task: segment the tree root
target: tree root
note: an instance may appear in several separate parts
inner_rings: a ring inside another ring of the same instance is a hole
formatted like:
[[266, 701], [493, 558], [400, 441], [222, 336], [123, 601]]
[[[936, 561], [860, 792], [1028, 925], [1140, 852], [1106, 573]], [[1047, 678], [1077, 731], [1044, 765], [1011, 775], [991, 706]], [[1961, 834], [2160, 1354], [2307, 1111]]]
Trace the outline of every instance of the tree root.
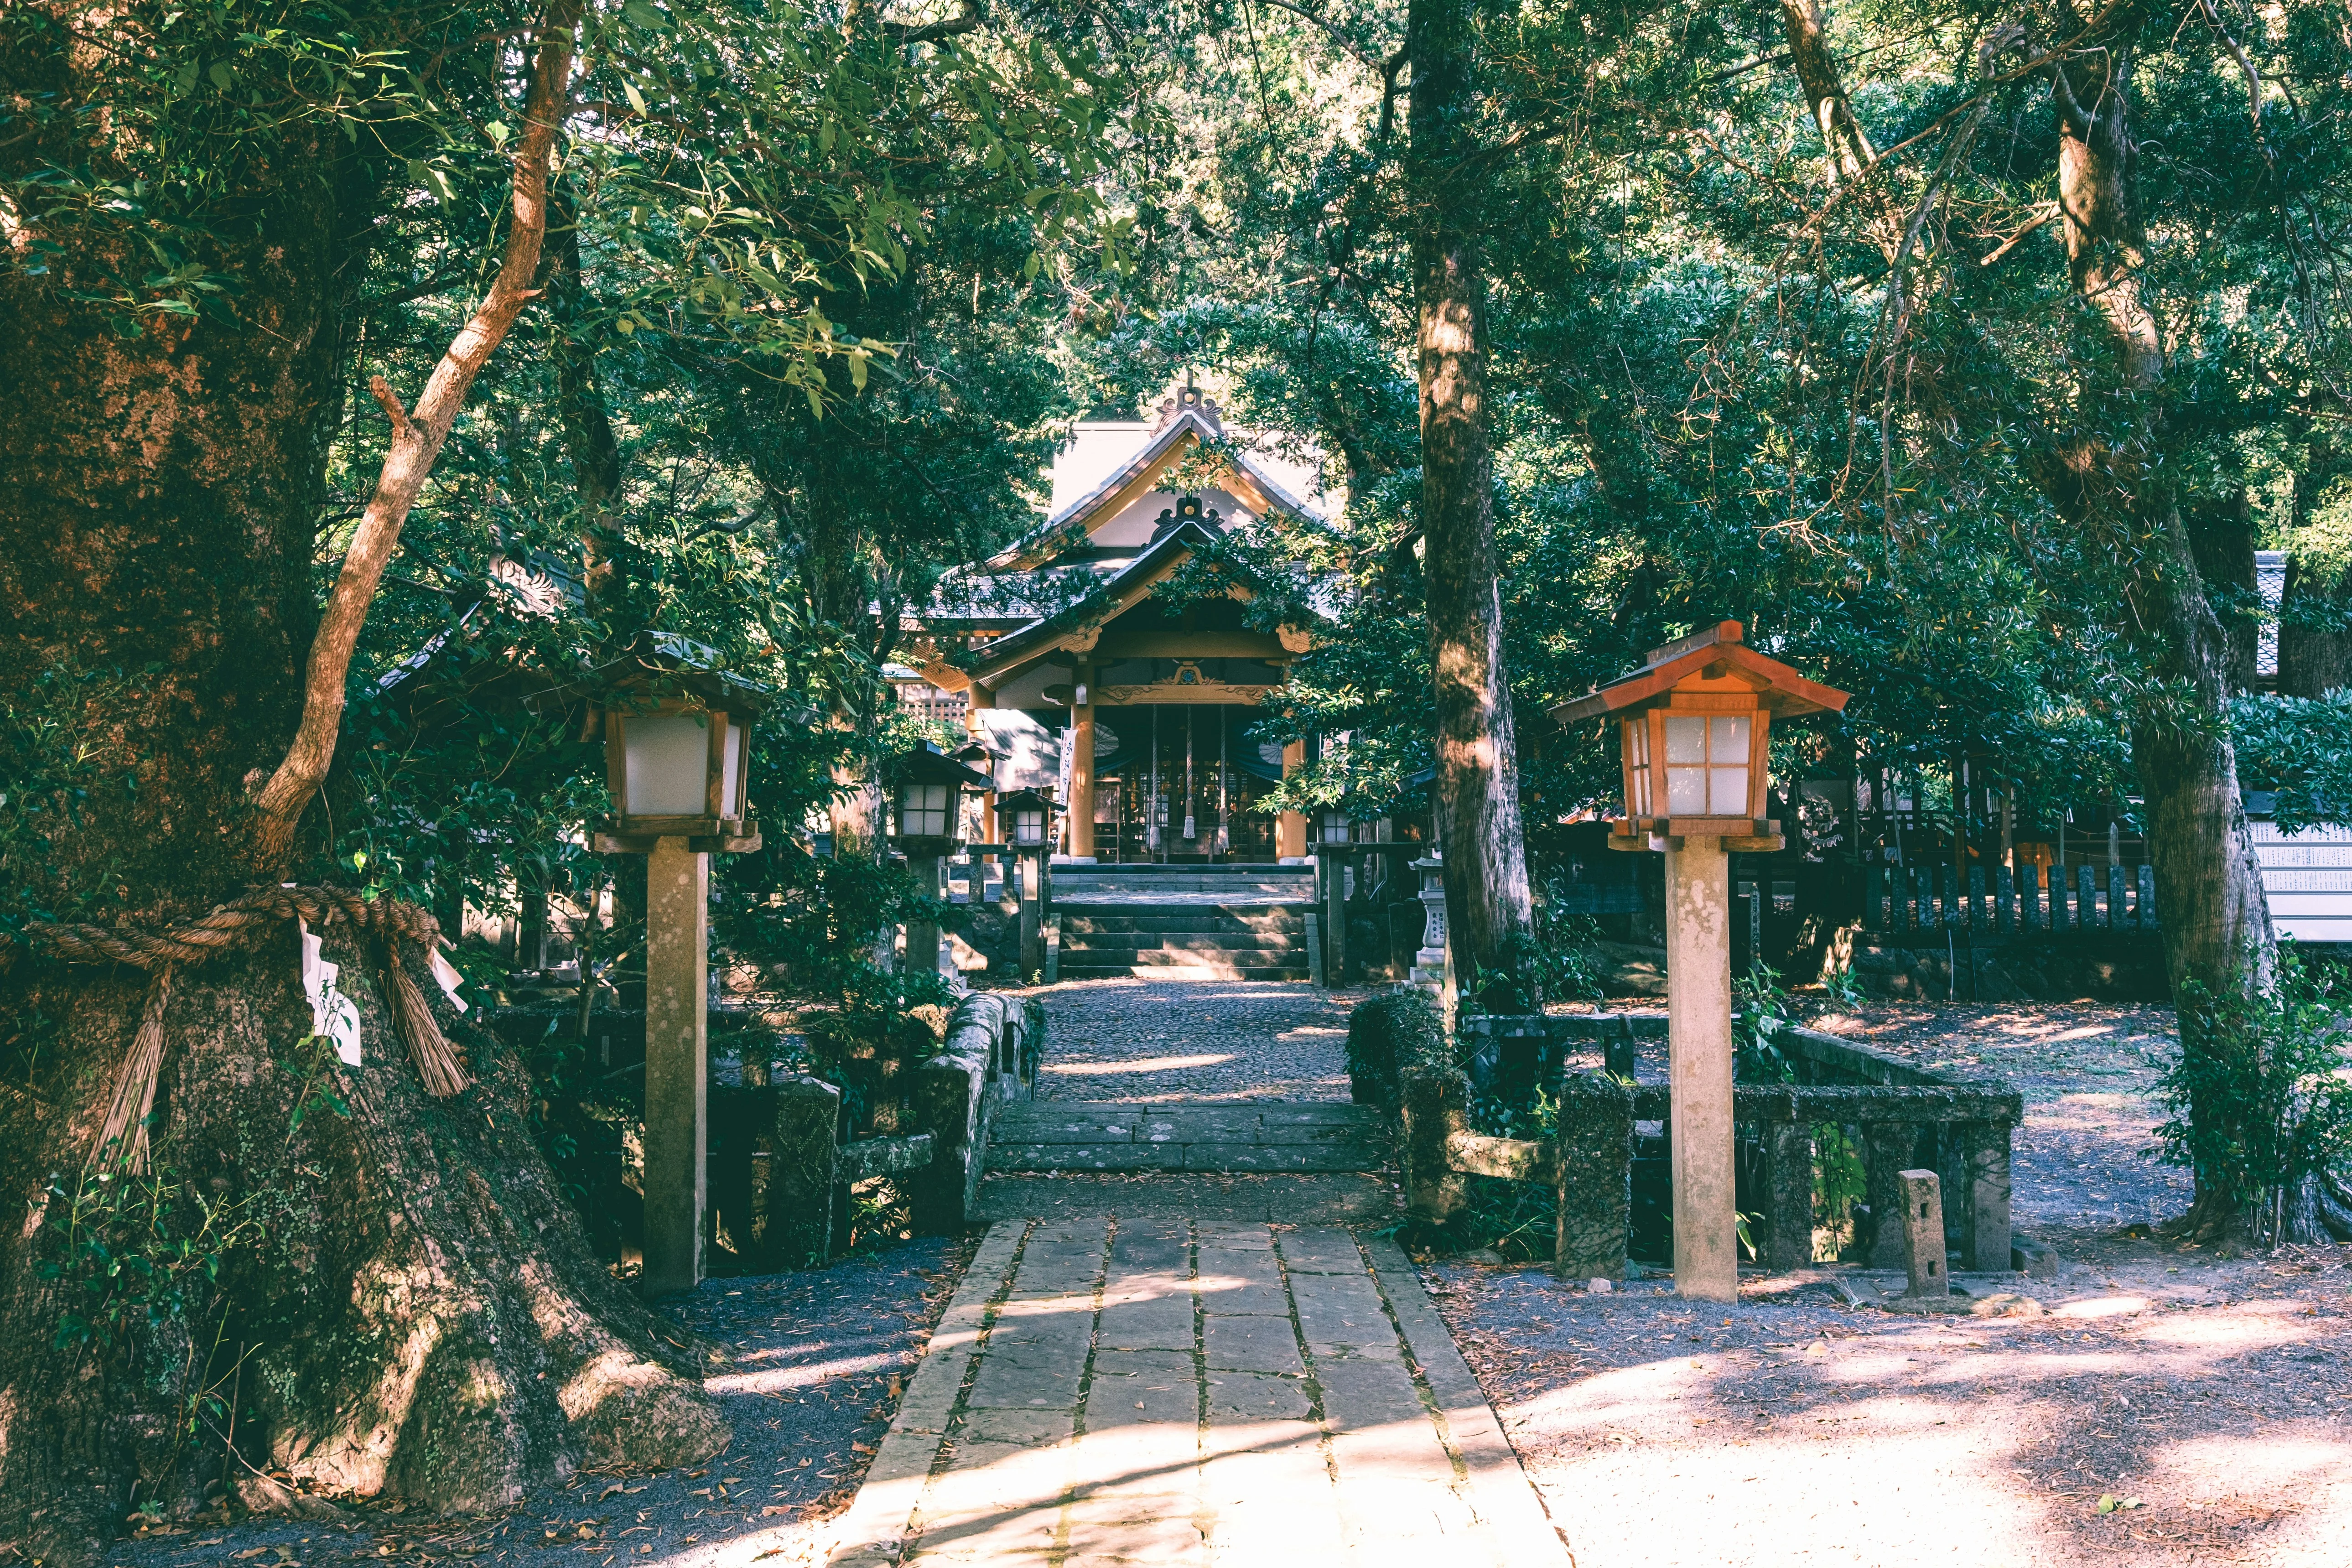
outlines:
[[[501, 1509], [586, 1463], [616, 1470], [662, 1468], [709, 1458], [730, 1435], [699, 1383], [707, 1361], [597, 1261], [530, 1131], [530, 1083], [514, 1054], [431, 995], [444, 1030], [468, 1049], [477, 1086], [446, 1101], [428, 1097], [398, 1046], [386, 1001], [361, 988], [363, 1066], [346, 1074], [309, 1035], [310, 1009], [289, 956], [273, 952], [217, 963], [181, 983], [152, 1133], [155, 1189], [171, 1194], [166, 1237], [190, 1233], [207, 1206], [242, 1228], [215, 1263], [172, 1277], [184, 1305], [149, 1326], [140, 1302], [127, 1302], [121, 1332], [103, 1327], [106, 1284], [86, 1272], [44, 1277], [69, 1256], [48, 1173], [76, 1170], [105, 1111], [138, 992], [122, 980], [82, 971], [26, 979], [14, 1009], [63, 1019], [63, 1041], [44, 1053], [25, 1095], [0, 1098], [0, 1203], [33, 1202], [33, 1223], [0, 1228], [0, 1539], [61, 1565], [94, 1559], [136, 1500], [184, 1513], [205, 1494], [267, 1470], [291, 1476], [305, 1494], [396, 1494], [436, 1511]], [[206, 1396], [234, 1405], [235, 1458], [192, 1410]], [[76, 1340], [71, 1318], [101, 1324], [93, 1338]]]

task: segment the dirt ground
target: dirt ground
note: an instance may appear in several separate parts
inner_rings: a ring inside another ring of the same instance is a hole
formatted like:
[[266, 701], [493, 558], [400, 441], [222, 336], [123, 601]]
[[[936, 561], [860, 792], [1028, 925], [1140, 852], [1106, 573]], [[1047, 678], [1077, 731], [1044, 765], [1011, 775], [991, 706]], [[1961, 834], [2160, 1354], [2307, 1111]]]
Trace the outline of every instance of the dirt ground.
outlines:
[[[1684, 1303], [1658, 1279], [1597, 1294], [1534, 1268], [1430, 1261], [1424, 1276], [1582, 1568], [1936, 1562], [1957, 1568], [2228, 1563], [2338, 1568], [2352, 1562], [2352, 1247], [2231, 1256], [2150, 1234], [2188, 1204], [2186, 1175], [2143, 1157], [2161, 1112], [2153, 1093], [2176, 1035], [2168, 1009], [2083, 1005], [1934, 1006], [1883, 1005], [1813, 1017], [1811, 1025], [1921, 1060], [2000, 1073], [2026, 1096], [2014, 1177], [2018, 1229], [2056, 1247], [2063, 1267], [2055, 1281], [1959, 1277], [1973, 1290], [2025, 1295], [2019, 1317], [1923, 1319], [1848, 1305], [1823, 1272], [1811, 1283], [1748, 1279], [1736, 1307]], [[1867, 1302], [1900, 1280], [1839, 1270], [1836, 1277]]]

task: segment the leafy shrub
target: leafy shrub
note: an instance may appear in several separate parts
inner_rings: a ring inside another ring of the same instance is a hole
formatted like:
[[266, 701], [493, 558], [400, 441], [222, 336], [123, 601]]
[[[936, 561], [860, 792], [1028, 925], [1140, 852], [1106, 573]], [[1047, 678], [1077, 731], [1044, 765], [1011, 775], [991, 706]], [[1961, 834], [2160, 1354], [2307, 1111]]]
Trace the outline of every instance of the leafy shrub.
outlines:
[[1442, 1016], [1433, 998], [1415, 985], [1381, 994], [1358, 1005], [1351, 1016], [1345, 1054], [1355, 1102], [1377, 1107], [1384, 1116], [1394, 1116], [1400, 1106], [1402, 1078], [1409, 1073], [1437, 1070], [1449, 1064]]
[[2193, 980], [2185, 987], [2179, 1008], [2182, 1051], [2162, 1080], [2162, 1092], [2173, 1117], [2158, 1129], [2162, 1159], [2194, 1171], [2200, 1208], [2216, 1215], [2254, 1217], [2276, 1235], [2284, 1199], [2307, 1181], [2337, 1173], [2352, 1161], [2352, 1081], [2345, 1077], [2352, 1034], [2337, 1018], [2344, 1003], [2334, 974], [2306, 970], [2290, 945], [2282, 947], [2273, 987], [2260, 994], [2218, 993]]

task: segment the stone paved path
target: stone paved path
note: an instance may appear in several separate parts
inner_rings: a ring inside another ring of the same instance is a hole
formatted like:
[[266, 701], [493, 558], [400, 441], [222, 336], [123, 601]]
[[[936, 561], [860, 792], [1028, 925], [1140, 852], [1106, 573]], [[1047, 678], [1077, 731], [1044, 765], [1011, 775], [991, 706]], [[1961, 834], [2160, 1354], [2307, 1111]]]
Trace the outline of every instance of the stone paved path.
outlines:
[[986, 1236], [904, 1399], [843, 1528], [834, 1568], [904, 1563], [1071, 1568], [1136, 1563], [1220, 1568], [1335, 1563], [1424, 1568], [1563, 1568], [1570, 1561], [1483, 1397], [1403, 1256], [1391, 1242], [1340, 1229], [1098, 1215], [997, 1223]]

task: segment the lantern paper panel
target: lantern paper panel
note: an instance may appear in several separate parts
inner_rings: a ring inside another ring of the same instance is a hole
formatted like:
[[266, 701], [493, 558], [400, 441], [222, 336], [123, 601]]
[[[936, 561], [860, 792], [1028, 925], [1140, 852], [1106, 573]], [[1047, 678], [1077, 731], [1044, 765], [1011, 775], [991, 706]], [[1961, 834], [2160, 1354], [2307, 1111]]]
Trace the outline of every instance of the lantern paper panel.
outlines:
[[956, 792], [954, 786], [945, 784], [909, 784], [901, 792], [900, 834], [907, 837], [948, 837], [950, 832]]
[[1628, 817], [1635, 820], [1646, 820], [1654, 815], [1651, 784], [1649, 717], [1645, 714], [1622, 722], [1623, 762]]
[[748, 815], [747, 791], [748, 782], [748, 730], [730, 716], [726, 725], [722, 784], [722, 817], [742, 821]]
[[700, 816], [707, 811], [709, 735], [707, 715], [628, 715], [625, 729], [625, 810], [629, 816]]

